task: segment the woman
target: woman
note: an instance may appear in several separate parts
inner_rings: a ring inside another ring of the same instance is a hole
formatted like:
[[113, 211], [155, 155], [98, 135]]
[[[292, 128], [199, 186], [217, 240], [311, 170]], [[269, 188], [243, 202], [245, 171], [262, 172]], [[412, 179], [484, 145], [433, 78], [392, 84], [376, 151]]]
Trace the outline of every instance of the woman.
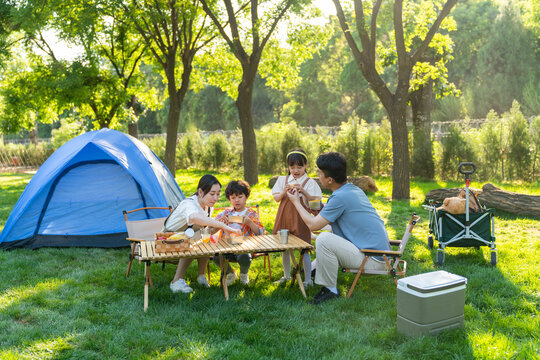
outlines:
[[[165, 221], [163, 231], [185, 231], [189, 226], [196, 232], [206, 226], [218, 229], [222, 229], [228, 233], [234, 233], [238, 231], [225, 224], [210, 217], [213, 207], [218, 200], [220, 195], [221, 185], [217, 178], [213, 175], [205, 174], [199, 181], [196, 193], [190, 197], [182, 201]], [[194, 291], [186, 282], [184, 278], [187, 270], [193, 259], [180, 259], [177, 268], [175, 276], [169, 287], [174, 292], [190, 293]], [[204, 274], [209, 258], [207, 257], [197, 258], [198, 262], [198, 275], [197, 282], [206, 287], [210, 287]]]

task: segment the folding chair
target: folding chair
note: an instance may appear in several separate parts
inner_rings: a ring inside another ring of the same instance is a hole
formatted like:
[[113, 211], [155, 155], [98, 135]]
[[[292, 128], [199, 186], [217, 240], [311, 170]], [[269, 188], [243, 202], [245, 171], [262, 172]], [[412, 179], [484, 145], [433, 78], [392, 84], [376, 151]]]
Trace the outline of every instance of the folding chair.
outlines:
[[[154, 240], [155, 234], [161, 231], [166, 217], [150, 218], [150, 213], [156, 211], [148, 211], [151, 210], [167, 210], [172, 213], [172, 207], [144, 207], [128, 211], [124, 210], [123, 214], [128, 234], [128, 239], [131, 245], [131, 249], [129, 261], [126, 274], [127, 278], [129, 275], [133, 260], [139, 256], [139, 248], [142, 241]], [[144, 211], [146, 219], [134, 220], [128, 220], [128, 215], [139, 211]]]
[[[271, 280], [271, 273], [270, 258], [269, 253], [253, 253], [252, 256], [253, 259], [263, 256], [264, 262], [263, 266], [266, 268], [268, 262], [269, 279]], [[257, 205], [247, 206], [247, 207], [257, 212], [257, 215], [260, 220], [259, 204], [255, 204]], [[226, 209], [231, 208], [229, 207], [220, 207], [218, 208], [214, 208], [214, 212], [218, 213]], [[264, 233], [266, 233], [266, 230], [264, 230]]]
[[[142, 241], [154, 240], [156, 233], [161, 231], [167, 217], [150, 218], [139, 220], [128, 220], [128, 214], [140, 211], [145, 211], [147, 217], [150, 217], [148, 210], [168, 210], [172, 213], [172, 208], [170, 207], [144, 207], [128, 211], [123, 211], [125, 221], [129, 240], [131, 244], [131, 249], [130, 258], [126, 274], [127, 278], [129, 275], [133, 259], [138, 258], [139, 255], [138, 250]], [[162, 270], [165, 266], [165, 263], [177, 264], [178, 260], [175, 261], [165, 260], [162, 263]], [[207, 265], [207, 274], [208, 282], [210, 282], [210, 268], [208, 263]], [[150, 282], [153, 288], [152, 281], [150, 277]]]
[[[347, 295], [349, 299], [361, 274], [378, 275], [391, 275], [397, 285], [397, 276], [405, 276], [407, 263], [401, 257], [411, 235], [413, 228], [420, 219], [420, 217], [413, 213], [402, 239], [400, 240], [390, 240], [390, 246], [398, 246], [397, 250], [383, 250], [361, 249], [361, 250], [365, 257], [363, 261], [358, 269], [342, 269], [343, 272], [357, 273], [352, 285]], [[382, 256], [385, 262], [387, 270], [367, 269], [364, 268], [366, 263], [369, 258], [376, 256]]]

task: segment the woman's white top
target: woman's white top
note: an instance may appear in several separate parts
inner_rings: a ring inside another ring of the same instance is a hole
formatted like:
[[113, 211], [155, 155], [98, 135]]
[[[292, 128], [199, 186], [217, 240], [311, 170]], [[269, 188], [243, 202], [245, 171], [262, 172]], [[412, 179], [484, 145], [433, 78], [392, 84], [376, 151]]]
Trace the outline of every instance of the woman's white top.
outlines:
[[163, 227], [163, 231], [184, 231], [188, 226], [192, 225], [189, 221], [190, 216], [194, 214], [201, 213], [206, 216], [208, 216], [212, 209], [211, 208], [209, 212], [202, 208], [199, 202], [198, 195], [194, 195], [183, 200], [175, 209], [166, 221]]
[[[298, 179], [295, 179], [292, 175], [280, 176], [278, 178], [272, 189], [272, 195], [277, 195], [281, 194], [284, 190], [287, 177], [288, 177], [288, 184], [293, 185], [297, 184], [301, 185], [305, 182], [308, 177], [306, 173]], [[309, 195], [313, 197], [322, 197], [322, 193], [321, 189], [315, 180], [309, 179], [304, 188]], [[300, 197], [306, 205], [308, 203], [300, 192]]]

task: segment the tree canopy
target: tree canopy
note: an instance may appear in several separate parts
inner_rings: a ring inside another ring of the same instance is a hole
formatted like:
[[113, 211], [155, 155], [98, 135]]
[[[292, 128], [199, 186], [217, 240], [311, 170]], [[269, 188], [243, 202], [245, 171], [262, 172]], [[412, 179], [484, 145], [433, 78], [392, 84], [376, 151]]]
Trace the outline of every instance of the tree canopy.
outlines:
[[[244, 177], [252, 183], [257, 181], [257, 146], [253, 130], [268, 123], [294, 121], [303, 126], [338, 125], [356, 118], [371, 122], [391, 121], [393, 134], [395, 198], [408, 198], [408, 175], [433, 176], [416, 171], [428, 169], [432, 149], [423, 146], [430, 143], [429, 122], [485, 116], [491, 108], [499, 113], [508, 111], [516, 99], [527, 118], [540, 112], [540, 72], [537, 65], [540, 60], [540, 6], [535, 2], [514, 0], [503, 4], [492, 0], [472, 0], [455, 5], [455, 0], [383, 1], [334, 0], [338, 16], [330, 16], [325, 23], [313, 20], [321, 14], [307, 1], [277, 0], [240, 3], [224, 0], [164, 1], [87, 0], [77, 1], [6, 0], [0, 4], [0, 133], [11, 134], [48, 123], [77, 122], [87, 129], [109, 127], [142, 132], [167, 132], [165, 160], [171, 171], [175, 167], [177, 132], [194, 126], [203, 129], [242, 129]], [[410, 120], [414, 123], [412, 168], [408, 158], [408, 129], [405, 124]], [[66, 57], [59, 53], [56, 40], [69, 45], [77, 51]]]

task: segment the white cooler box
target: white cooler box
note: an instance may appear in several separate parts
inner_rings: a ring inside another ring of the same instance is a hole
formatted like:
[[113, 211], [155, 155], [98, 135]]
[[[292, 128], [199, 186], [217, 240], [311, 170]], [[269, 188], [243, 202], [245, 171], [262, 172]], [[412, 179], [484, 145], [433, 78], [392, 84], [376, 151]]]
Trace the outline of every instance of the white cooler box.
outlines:
[[441, 270], [399, 279], [397, 289], [397, 328], [399, 332], [409, 336], [417, 336], [425, 334], [434, 334], [445, 330], [457, 328], [463, 326], [464, 320], [464, 311], [465, 295], [467, 279]]

